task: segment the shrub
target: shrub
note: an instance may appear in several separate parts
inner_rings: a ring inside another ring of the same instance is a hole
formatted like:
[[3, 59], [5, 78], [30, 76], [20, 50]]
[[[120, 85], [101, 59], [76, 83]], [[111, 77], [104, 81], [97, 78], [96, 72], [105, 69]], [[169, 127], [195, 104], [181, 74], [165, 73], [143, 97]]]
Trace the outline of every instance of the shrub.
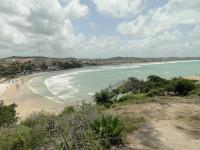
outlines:
[[158, 76], [152, 75], [151, 75], [147, 77], [147, 80], [151, 82], [160, 83], [164, 83], [168, 80], [162, 78]]
[[108, 89], [104, 89], [99, 92], [95, 93], [94, 97], [94, 101], [98, 104], [112, 103], [112, 99], [114, 96], [112, 92], [111, 93]]
[[30, 143], [30, 128], [23, 126], [18, 126], [14, 128], [5, 128], [0, 130], [0, 149], [7, 150], [26, 150], [31, 149]]
[[88, 149], [95, 150], [100, 149], [101, 145], [99, 141], [101, 141], [93, 131], [91, 128], [90, 124], [93, 122], [97, 115], [96, 110], [97, 109], [88, 104], [83, 104], [76, 112], [72, 113], [63, 114], [61, 117], [51, 121], [48, 125], [47, 128], [48, 136], [57, 148], [64, 149], [83, 150]]
[[123, 93], [131, 92], [137, 94], [135, 93], [139, 93], [143, 91], [144, 91], [145, 87], [145, 83], [144, 85], [145, 82], [141, 80], [138, 80], [138, 79], [134, 77], [130, 77], [129, 79], [128, 77], [128, 80], [124, 82], [123, 87]]
[[34, 113], [32, 114], [23, 121], [22, 120], [21, 125], [24, 125], [29, 127], [32, 128], [36, 127], [37, 125], [41, 125], [47, 123], [48, 121], [49, 120], [50, 120], [55, 117], [54, 115], [44, 111], [42, 111], [40, 112]]
[[153, 89], [148, 92], [147, 95], [147, 96], [151, 97], [158, 96], [163, 96], [164, 95], [164, 91], [166, 91], [162, 88], [156, 88], [158, 89]]
[[32, 114], [27, 118], [23, 121], [22, 120], [21, 125], [23, 125], [30, 128], [31, 130], [29, 136], [31, 140], [30, 139], [30, 144], [32, 149], [38, 149], [42, 147], [48, 148], [49, 146], [52, 147], [54, 147], [51, 145], [52, 143], [49, 137], [48, 136], [47, 127], [49, 123], [50, 122], [56, 118], [56, 116], [47, 112], [43, 111], [40, 112], [34, 113]]
[[117, 118], [119, 117], [115, 117], [102, 115], [102, 116], [96, 119], [91, 123], [91, 127], [100, 138], [103, 139], [102, 144], [108, 146], [112, 144], [119, 144], [121, 141], [121, 133], [123, 128], [122, 126], [122, 122]]
[[76, 111], [74, 107], [72, 106], [68, 106], [70, 107], [66, 107], [61, 113], [60, 116], [66, 115], [69, 114], [77, 112]]
[[174, 92], [178, 94], [178, 95], [185, 96], [189, 94], [195, 87], [194, 83], [193, 81], [180, 78], [176, 79], [174, 79], [173, 82], [174, 88]]
[[4, 105], [3, 101], [0, 101], [0, 127], [5, 127], [13, 124], [16, 123], [16, 122], [18, 118], [16, 116], [16, 111], [15, 109], [17, 105], [15, 104], [7, 105], [9, 106]]

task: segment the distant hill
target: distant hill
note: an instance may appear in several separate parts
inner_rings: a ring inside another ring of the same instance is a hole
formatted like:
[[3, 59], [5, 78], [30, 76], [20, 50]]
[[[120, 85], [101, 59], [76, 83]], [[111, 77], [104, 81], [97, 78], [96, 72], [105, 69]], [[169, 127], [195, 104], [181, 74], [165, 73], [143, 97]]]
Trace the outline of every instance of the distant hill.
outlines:
[[11, 56], [13, 57], [4, 58], [0, 59], [1, 64], [10, 64], [16, 62], [17, 62], [21, 63], [30, 61], [36, 65], [43, 63], [44, 63], [47, 65], [53, 65], [53, 63], [58, 62], [78, 62], [83, 65], [81, 66], [94, 65], [110, 65], [128, 63], [134, 63], [151, 62], [170, 61], [183, 60], [200, 60], [200, 57], [172, 57], [148, 58], [130, 57], [117, 57], [102, 59], [104, 58], [94, 59], [89, 59], [79, 58], [81, 59], [75, 58], [58, 58], [40, 57], [35, 57], [37, 56], [29, 57], [23, 57]]

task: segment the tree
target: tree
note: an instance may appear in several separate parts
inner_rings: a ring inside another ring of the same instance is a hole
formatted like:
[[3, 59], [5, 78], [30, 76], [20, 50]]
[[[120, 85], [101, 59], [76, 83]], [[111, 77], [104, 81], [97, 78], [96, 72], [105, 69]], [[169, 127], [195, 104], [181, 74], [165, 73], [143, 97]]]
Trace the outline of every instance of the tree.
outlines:
[[16, 112], [15, 108], [18, 106], [15, 104], [7, 105], [9, 106], [4, 105], [3, 101], [0, 101], [0, 127], [8, 126], [13, 124], [16, 123], [16, 122], [18, 118], [16, 116]]

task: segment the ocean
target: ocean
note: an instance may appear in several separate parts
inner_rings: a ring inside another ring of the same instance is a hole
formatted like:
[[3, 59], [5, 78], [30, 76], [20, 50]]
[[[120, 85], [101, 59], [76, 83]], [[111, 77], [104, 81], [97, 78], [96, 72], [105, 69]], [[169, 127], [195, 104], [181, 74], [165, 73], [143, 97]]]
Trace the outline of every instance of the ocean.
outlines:
[[111, 85], [114, 85], [130, 77], [136, 77], [140, 79], [146, 79], [150, 75], [157, 75], [166, 78], [170, 78], [182, 76], [184, 77], [187, 76], [200, 75], [200, 60], [193, 60], [189, 61], [183, 61], [161, 62], [149, 63], [127, 64], [119, 65], [103, 66], [87, 67], [76, 69], [55, 72], [51, 72], [37, 75], [32, 78], [29, 83], [29, 87], [34, 93], [45, 97], [50, 100], [54, 101], [58, 103], [63, 103], [71, 105], [75, 105], [83, 101], [88, 102], [92, 102], [92, 96], [101, 89], [105, 88]]

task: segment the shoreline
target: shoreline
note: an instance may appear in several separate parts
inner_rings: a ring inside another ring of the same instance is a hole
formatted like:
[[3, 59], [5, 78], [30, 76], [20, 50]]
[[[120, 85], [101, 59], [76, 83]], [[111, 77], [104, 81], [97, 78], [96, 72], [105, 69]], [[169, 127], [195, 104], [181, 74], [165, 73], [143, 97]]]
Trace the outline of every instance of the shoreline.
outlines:
[[30, 89], [29, 88], [29, 83], [33, 76], [34, 75], [29, 75], [31, 76], [26, 76], [19, 79], [16, 82], [9, 85], [8, 86], [3, 92], [4, 93], [0, 94], [0, 99], [7, 105], [14, 103], [18, 106], [16, 107], [17, 115], [21, 119], [19, 120], [24, 119], [30, 115], [35, 112], [46, 111], [47, 111], [51, 113], [56, 113], [56, 114], [60, 112], [64, 109], [65, 105], [54, 102], [49, 100], [42, 96], [36, 94]]
[[[57, 113], [61, 112], [64, 108], [64, 107], [69, 106], [65, 103], [66, 104], [60, 103], [58, 103], [42, 96], [35, 93], [29, 88], [29, 83], [32, 78], [46, 73], [47, 73], [63, 72], [67, 70], [60, 70], [58, 71], [53, 71], [38, 73], [34, 73], [30, 75], [21, 77], [16, 79], [14, 79], [8, 82], [0, 82], [0, 100], [3, 100], [5, 104], [9, 105], [10, 104], [15, 103], [17, 106], [16, 111], [17, 109], [18, 116], [22, 119], [26, 118], [28, 116], [34, 112], [43, 111], [41, 110], [47, 111], [51, 113]], [[200, 61], [200, 60], [188, 60], [186, 61], [168, 61], [141, 63], [129, 63], [132, 64], [139, 64], [143, 65], [150, 64], [175, 63], [182, 62], [199, 61]], [[192, 80], [196, 80], [200, 81], [200, 77], [196, 76], [193, 76], [189, 77], [184, 77], [184, 78]], [[75, 68], [74, 69], [70, 69], [67, 71], [75, 70], [81, 68]], [[117, 65], [109, 65], [110, 66], [119, 66]], [[122, 64], [120, 65], [124, 65], [126, 64]], [[108, 66], [108, 65], [104, 65], [104, 66]]]

